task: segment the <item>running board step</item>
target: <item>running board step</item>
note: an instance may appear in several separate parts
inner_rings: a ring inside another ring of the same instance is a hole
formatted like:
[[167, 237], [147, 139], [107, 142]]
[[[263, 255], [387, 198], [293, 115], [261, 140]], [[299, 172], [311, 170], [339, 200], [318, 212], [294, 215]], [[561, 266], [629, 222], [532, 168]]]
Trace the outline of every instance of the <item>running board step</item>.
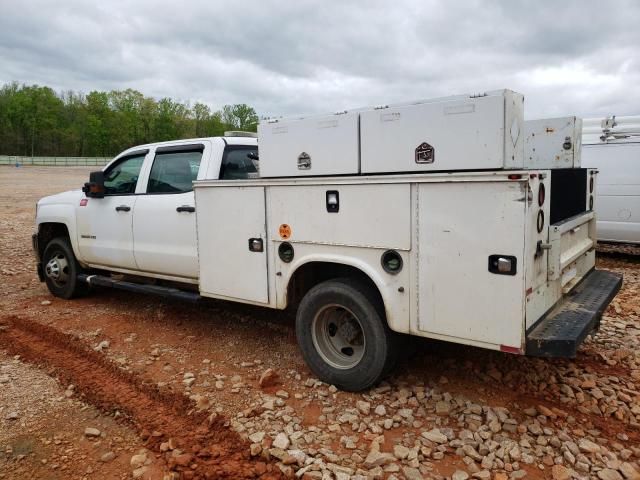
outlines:
[[86, 283], [93, 286], [107, 287], [139, 293], [153, 294], [177, 299], [185, 301], [194, 302], [200, 301], [203, 298], [197, 293], [191, 292], [169, 287], [128, 282], [114, 279], [110, 277], [99, 275], [78, 274], [78, 281]]
[[613, 272], [598, 270], [593, 270], [545, 316], [534, 325], [526, 334], [526, 354], [533, 356], [574, 358], [580, 344], [593, 330], [598, 328], [602, 314], [622, 286], [622, 276]]

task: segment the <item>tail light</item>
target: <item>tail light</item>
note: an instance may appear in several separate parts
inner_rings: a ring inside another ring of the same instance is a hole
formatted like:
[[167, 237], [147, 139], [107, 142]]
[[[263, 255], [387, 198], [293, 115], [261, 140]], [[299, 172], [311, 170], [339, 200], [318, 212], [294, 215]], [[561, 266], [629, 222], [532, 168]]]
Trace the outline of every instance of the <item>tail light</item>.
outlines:
[[546, 188], [544, 184], [540, 182], [539, 186], [538, 195], [538, 203], [540, 207], [542, 207], [545, 201], [546, 195]]
[[542, 233], [544, 226], [544, 214], [543, 210], [539, 210], [536, 223], [537, 223], [537, 229], [538, 233]]

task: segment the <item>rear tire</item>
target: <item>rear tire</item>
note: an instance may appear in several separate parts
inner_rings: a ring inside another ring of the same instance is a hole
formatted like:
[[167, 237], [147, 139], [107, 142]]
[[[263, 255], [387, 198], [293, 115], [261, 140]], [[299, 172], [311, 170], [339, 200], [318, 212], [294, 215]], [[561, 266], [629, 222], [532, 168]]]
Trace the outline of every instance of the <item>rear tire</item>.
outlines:
[[296, 335], [303, 356], [308, 366], [319, 379], [346, 391], [360, 391], [374, 386], [393, 368], [397, 357], [396, 352], [397, 335], [388, 328], [385, 318], [383, 305], [376, 292], [369, 285], [353, 279], [346, 278], [326, 281], [315, 286], [303, 298], [298, 308], [296, 319]]
[[82, 270], [76, 259], [72, 249], [67, 239], [62, 237], [56, 237], [49, 242], [46, 247], [43, 254], [43, 267], [46, 285], [51, 293], [55, 296], [60, 298], [69, 299], [84, 295], [88, 292], [88, 286], [78, 281], [77, 276]]

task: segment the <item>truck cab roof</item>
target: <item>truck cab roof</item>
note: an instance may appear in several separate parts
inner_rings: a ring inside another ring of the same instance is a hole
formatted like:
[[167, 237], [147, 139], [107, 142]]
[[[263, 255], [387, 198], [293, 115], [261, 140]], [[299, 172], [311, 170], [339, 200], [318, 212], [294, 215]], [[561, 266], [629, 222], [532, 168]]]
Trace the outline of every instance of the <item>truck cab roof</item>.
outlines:
[[126, 150], [118, 154], [117, 157], [125, 156], [134, 151], [138, 151], [144, 149], [157, 148], [157, 147], [177, 145], [187, 145], [197, 143], [207, 142], [216, 143], [224, 145], [257, 145], [257, 137], [241, 136], [218, 136], [216, 137], [204, 137], [175, 140], [137, 145]]

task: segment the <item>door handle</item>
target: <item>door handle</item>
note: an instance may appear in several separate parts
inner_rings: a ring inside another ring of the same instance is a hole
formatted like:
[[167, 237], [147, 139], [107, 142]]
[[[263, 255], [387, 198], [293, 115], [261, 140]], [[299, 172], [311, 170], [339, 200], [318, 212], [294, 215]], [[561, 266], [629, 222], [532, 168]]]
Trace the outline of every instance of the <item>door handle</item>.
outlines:
[[178, 212], [186, 212], [191, 213], [195, 212], [195, 207], [186, 205], [183, 205], [176, 208], [177, 213]]
[[122, 211], [127, 212], [131, 210], [131, 207], [130, 207], [126, 205], [122, 205], [115, 207], [115, 210], [118, 211]]
[[250, 238], [248, 241], [249, 251], [254, 252], [262, 252], [264, 251], [264, 247], [263, 240], [262, 238]]

